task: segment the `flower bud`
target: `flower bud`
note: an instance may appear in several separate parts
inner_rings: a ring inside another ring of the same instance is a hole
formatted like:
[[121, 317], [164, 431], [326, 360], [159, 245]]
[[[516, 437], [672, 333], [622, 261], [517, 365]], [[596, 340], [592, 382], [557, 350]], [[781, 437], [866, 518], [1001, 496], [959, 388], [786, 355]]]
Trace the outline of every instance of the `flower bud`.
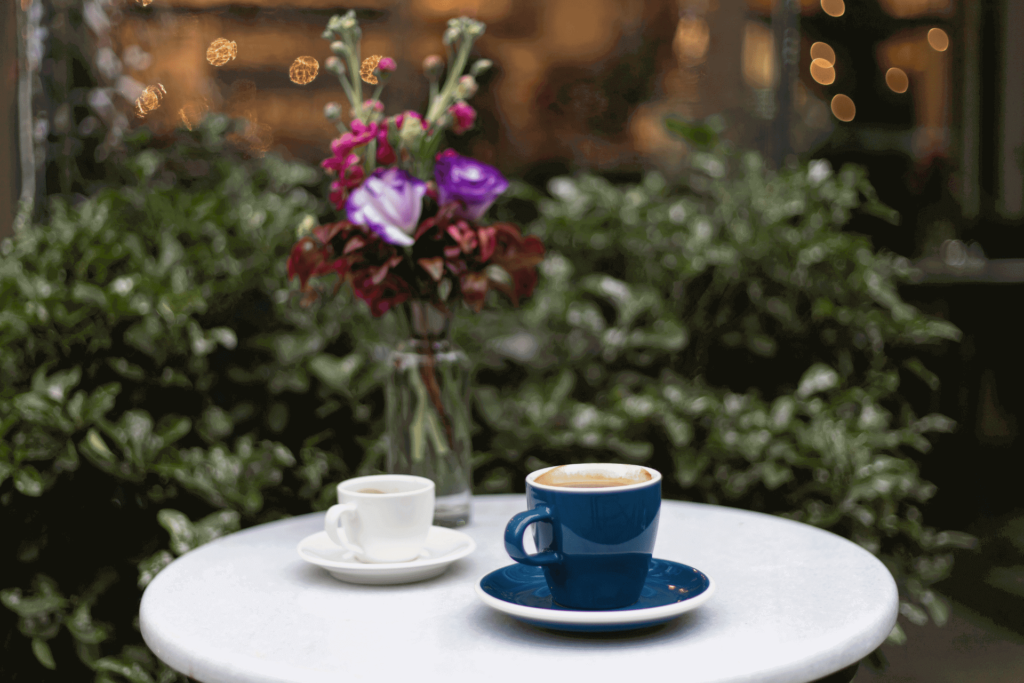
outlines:
[[364, 101], [363, 106], [364, 110], [373, 110], [379, 112], [384, 112], [384, 104], [379, 100], [371, 99]]
[[340, 56], [344, 55], [346, 49], [346, 45], [341, 41], [334, 41], [330, 43], [330, 48], [333, 54]]
[[444, 45], [450, 45], [454, 43], [459, 37], [461, 32], [456, 28], [447, 28], [443, 34], [442, 41]]
[[377, 66], [378, 70], [382, 72], [392, 72], [397, 69], [397, 65], [394, 59], [386, 56], [382, 57]]
[[470, 73], [473, 77], [478, 77], [493, 67], [493, 62], [488, 59], [479, 59], [471, 66]]
[[434, 82], [440, 79], [444, 69], [444, 62], [440, 56], [436, 55], [429, 55], [424, 60], [422, 66], [424, 73], [430, 81]]
[[466, 36], [474, 40], [483, 35], [485, 31], [485, 25], [481, 22], [468, 18], [464, 18], [463, 27], [463, 31]]
[[307, 235], [311, 234], [313, 229], [317, 224], [317, 218], [311, 214], [306, 214], [303, 219], [296, 228], [296, 239], [301, 239]]
[[342, 30], [351, 30], [357, 26], [357, 22], [354, 10], [350, 10], [342, 17], [340, 17], [339, 25]]
[[459, 79], [455, 92], [455, 95], [457, 99], [463, 100], [471, 98], [476, 94], [478, 87], [476, 80], [472, 75], [462, 75]]
[[324, 106], [324, 116], [331, 121], [336, 121], [341, 117], [342, 113], [341, 106], [335, 102], [330, 102]]
[[406, 115], [403, 120], [399, 135], [401, 141], [407, 148], [411, 148], [415, 147], [423, 136], [424, 132], [421, 120], [412, 116]]
[[329, 71], [338, 75], [339, 77], [344, 75], [345, 69], [343, 61], [332, 55], [325, 60], [324, 66]]
[[339, 15], [333, 15], [329, 20], [327, 26], [327, 32], [340, 33], [343, 29], [342, 23], [343, 21], [343, 17]]

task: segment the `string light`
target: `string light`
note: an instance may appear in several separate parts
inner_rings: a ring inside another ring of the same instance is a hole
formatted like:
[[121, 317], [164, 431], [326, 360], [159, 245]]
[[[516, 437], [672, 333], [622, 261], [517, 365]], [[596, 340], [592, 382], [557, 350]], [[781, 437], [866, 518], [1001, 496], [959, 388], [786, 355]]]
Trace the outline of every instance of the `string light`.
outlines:
[[209, 110], [209, 104], [203, 100], [199, 100], [186, 104], [183, 108], [179, 109], [179, 118], [182, 124], [190, 131], [194, 130], [198, 126]]
[[147, 86], [137, 99], [135, 105], [135, 111], [140, 118], [144, 118], [148, 114], [160, 107], [163, 99], [166, 95], [166, 90], [163, 85], [159, 84]]
[[906, 92], [909, 86], [909, 80], [907, 74], [900, 68], [893, 67], [887, 70], [885, 77], [886, 83], [891, 90], [897, 93], [902, 93]]
[[208, 48], [206, 54], [206, 58], [209, 63], [214, 66], [219, 67], [236, 58], [237, 54], [237, 44], [222, 37], [213, 41]]
[[305, 85], [312, 82], [317, 76], [319, 68], [319, 64], [317, 60], [310, 56], [299, 56], [292, 64], [289, 70], [289, 76], [291, 81], [300, 85]]
[[380, 55], [373, 55], [362, 60], [360, 71], [360, 76], [363, 81], [369, 84], [373, 85], [378, 83], [378, 78], [373, 73], [382, 58]]
[[836, 118], [844, 122], [849, 122], [853, 120], [856, 114], [856, 108], [854, 103], [851, 98], [843, 94], [836, 94], [831, 101], [831, 109]]

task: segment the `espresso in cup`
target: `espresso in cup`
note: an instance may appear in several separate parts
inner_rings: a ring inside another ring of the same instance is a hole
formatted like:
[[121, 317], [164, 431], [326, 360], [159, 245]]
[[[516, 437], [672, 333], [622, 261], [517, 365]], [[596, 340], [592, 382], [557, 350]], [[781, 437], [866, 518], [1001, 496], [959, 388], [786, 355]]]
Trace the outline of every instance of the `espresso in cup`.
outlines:
[[588, 465], [581, 469], [579, 465], [573, 466], [560, 466], [547, 470], [533, 481], [537, 484], [556, 487], [577, 488], [603, 488], [625, 486], [651, 481], [653, 477], [646, 469], [639, 467], [627, 470], [603, 468], [597, 465]]
[[[535, 471], [526, 477], [527, 510], [514, 516], [507, 525], [504, 539], [507, 553], [519, 563], [541, 567], [555, 604], [574, 609], [607, 610], [628, 607], [638, 600], [646, 579], [660, 519], [661, 474], [651, 468], [621, 464], [600, 463], [571, 465]], [[537, 554], [528, 554], [523, 546], [524, 534], [532, 526]]]

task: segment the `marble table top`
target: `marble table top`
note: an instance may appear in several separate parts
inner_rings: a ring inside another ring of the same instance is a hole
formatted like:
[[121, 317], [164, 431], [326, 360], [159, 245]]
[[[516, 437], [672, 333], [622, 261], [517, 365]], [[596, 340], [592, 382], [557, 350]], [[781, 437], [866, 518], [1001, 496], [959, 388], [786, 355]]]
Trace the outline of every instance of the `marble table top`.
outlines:
[[474, 538], [478, 549], [435, 579], [413, 584], [381, 586], [345, 584], [299, 558], [295, 547], [302, 538], [323, 529], [323, 513], [315, 513], [246, 529], [190, 551], [165, 568], [146, 589], [140, 607], [141, 631], [148, 646], [168, 665], [203, 683], [359, 682], [410, 681], [521, 683], [525, 674], [546, 680], [625, 681], [647, 674], [699, 683], [807, 683], [859, 661], [883, 642], [895, 622], [898, 608], [897, 588], [888, 569], [870, 553], [837, 535], [787, 519], [724, 507], [664, 500], [654, 556], [694, 566], [715, 579], [717, 591], [707, 603], [664, 625], [623, 633], [571, 633], [540, 629], [493, 610], [480, 602], [473, 587], [484, 574], [513, 562], [504, 551], [502, 532], [509, 517], [526, 508], [524, 495], [475, 496], [471, 523], [461, 530]]

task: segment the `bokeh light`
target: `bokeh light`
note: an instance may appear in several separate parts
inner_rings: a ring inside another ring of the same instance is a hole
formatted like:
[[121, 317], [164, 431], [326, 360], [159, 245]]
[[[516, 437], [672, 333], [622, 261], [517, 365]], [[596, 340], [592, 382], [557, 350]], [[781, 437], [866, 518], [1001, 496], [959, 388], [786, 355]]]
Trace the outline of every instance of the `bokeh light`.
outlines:
[[209, 63], [214, 66], [219, 67], [236, 58], [237, 54], [237, 45], [234, 41], [230, 41], [222, 37], [213, 41], [208, 48], [206, 54], [206, 58]]
[[947, 34], [942, 28], [933, 28], [928, 31], [927, 38], [929, 45], [936, 51], [942, 52], [948, 49], [949, 45], [949, 39]]
[[310, 56], [300, 56], [294, 60], [289, 70], [289, 76], [291, 81], [300, 85], [305, 85], [310, 83], [318, 76], [319, 64], [317, 60]]
[[813, 79], [818, 83], [824, 85], [831, 85], [835, 80], [835, 71], [833, 67], [829, 62], [822, 58], [818, 58], [813, 60], [810, 66], [810, 72]]
[[151, 4], [152, 0], [137, 0], [137, 3], [141, 6], [147, 6]]
[[754, 89], [767, 89], [774, 86], [777, 75], [776, 70], [773, 35], [771, 29], [756, 21], [747, 21], [745, 25], [744, 38], [742, 46], [742, 70], [745, 82]]
[[362, 60], [360, 71], [360, 76], [363, 81], [369, 84], [373, 85], [378, 83], [378, 79], [373, 73], [374, 69], [376, 69], [382, 57], [381, 55], [373, 55]]
[[179, 110], [179, 119], [184, 126], [190, 131], [195, 129], [201, 122], [209, 110], [209, 104], [204, 100], [197, 100], [187, 104]]
[[166, 95], [166, 90], [163, 85], [159, 83], [155, 85], [147, 86], [135, 102], [135, 111], [140, 118], [144, 118], [146, 115], [159, 108], [163, 99]]
[[821, 0], [821, 7], [826, 13], [833, 17], [841, 17], [845, 12], [845, 4], [843, 0]]
[[673, 44], [673, 50], [678, 60], [688, 66], [694, 66], [703, 62], [707, 54], [710, 42], [710, 33], [708, 23], [702, 18], [693, 18], [685, 17], [679, 20]]
[[827, 43], [821, 42], [816, 42], [811, 45], [810, 52], [810, 56], [812, 60], [825, 60], [829, 66], [835, 66], [836, 58], [834, 51]]
[[836, 94], [831, 101], [831, 109], [836, 118], [844, 122], [849, 122], [853, 120], [856, 114], [856, 108], [854, 103], [851, 98], [843, 94]]
[[906, 92], [909, 86], [909, 80], [907, 74], [900, 68], [894, 67], [887, 70], [885, 77], [886, 83], [891, 90], [897, 93], [902, 93]]

